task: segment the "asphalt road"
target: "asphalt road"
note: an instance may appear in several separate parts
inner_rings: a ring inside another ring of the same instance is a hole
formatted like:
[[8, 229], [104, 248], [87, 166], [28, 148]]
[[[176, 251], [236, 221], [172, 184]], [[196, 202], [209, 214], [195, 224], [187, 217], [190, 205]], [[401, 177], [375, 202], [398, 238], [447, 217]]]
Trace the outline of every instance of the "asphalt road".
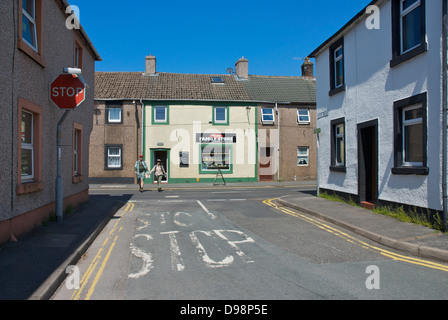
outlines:
[[[141, 193], [124, 188], [94, 189], [91, 193], [111, 196], [116, 199], [132, 197], [110, 222], [77, 265], [74, 273], [70, 275], [54, 296], [55, 300], [111, 299], [192, 300], [262, 300], [391, 299], [447, 299], [448, 273], [414, 264], [392, 260], [379, 251], [373, 251], [338, 235], [337, 227], [326, 224], [327, 228], [314, 219], [308, 220], [287, 214], [266, 204], [265, 200], [301, 191], [307, 191], [307, 187], [286, 186], [282, 187], [251, 187], [170, 189], [160, 193], [154, 190]], [[79, 289], [73, 288], [79, 278]], [[351, 236], [361, 237], [342, 230]], [[361, 239], [367, 243], [375, 244], [365, 239]]]

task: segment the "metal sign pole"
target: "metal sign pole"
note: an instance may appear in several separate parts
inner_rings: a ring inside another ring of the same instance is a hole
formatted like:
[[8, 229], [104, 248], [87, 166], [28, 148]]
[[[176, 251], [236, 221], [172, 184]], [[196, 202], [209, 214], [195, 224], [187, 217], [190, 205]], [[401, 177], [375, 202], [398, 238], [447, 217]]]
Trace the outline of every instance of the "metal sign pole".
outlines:
[[70, 110], [66, 110], [65, 112], [59, 121], [57, 125], [57, 167], [56, 190], [56, 217], [58, 222], [63, 222], [63, 188], [61, 172], [62, 145], [62, 131], [61, 127], [68, 114]]
[[321, 128], [318, 128], [314, 129], [314, 134], [318, 135], [317, 136], [317, 140], [316, 157], [316, 194], [318, 198], [320, 196], [319, 185], [319, 156], [320, 142], [320, 138]]
[[442, 201], [443, 219], [442, 217], [443, 225], [443, 231], [447, 233], [448, 207], [448, 167], [447, 160], [448, 142], [447, 123], [448, 117], [447, 113], [448, 103], [448, 64], [448, 28], [447, 14], [448, 8], [448, 0], [443, 0], [443, 18], [442, 41], [443, 52], [442, 59], [443, 80], [442, 109]]
[[50, 99], [61, 109], [65, 109], [64, 113], [57, 125], [57, 175], [55, 185], [56, 211], [56, 217], [57, 221], [63, 221], [63, 188], [61, 172], [62, 146], [62, 124], [68, 115], [69, 111], [75, 108], [83, 102], [86, 98], [85, 91], [87, 84], [81, 74], [82, 70], [78, 68], [71, 68], [67, 67], [63, 69], [63, 72], [50, 84]]

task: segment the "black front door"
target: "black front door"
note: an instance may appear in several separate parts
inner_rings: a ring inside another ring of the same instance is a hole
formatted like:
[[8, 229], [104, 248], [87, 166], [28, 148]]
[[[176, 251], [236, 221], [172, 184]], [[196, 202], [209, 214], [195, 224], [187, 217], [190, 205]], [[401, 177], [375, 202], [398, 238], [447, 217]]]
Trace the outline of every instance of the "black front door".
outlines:
[[360, 202], [367, 202], [375, 204], [378, 198], [378, 120], [374, 120], [362, 124], [358, 124], [358, 193]]

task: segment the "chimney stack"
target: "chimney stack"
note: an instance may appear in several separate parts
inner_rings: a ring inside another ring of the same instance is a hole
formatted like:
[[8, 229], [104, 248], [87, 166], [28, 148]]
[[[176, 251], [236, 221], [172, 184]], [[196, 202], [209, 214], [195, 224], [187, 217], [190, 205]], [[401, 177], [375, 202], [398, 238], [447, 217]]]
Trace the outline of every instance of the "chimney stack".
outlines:
[[146, 57], [145, 62], [146, 60], [146, 66], [145, 75], [149, 76], [151, 75], [155, 75], [156, 73], [156, 57], [150, 54], [150, 55]]
[[304, 63], [303, 63], [301, 68], [302, 70], [302, 77], [312, 78], [314, 77], [314, 73], [313, 69], [314, 65], [310, 60], [308, 57], [306, 57]]
[[244, 56], [238, 60], [235, 65], [235, 72], [239, 79], [242, 79], [247, 80], [248, 78], [248, 60], [244, 58]]

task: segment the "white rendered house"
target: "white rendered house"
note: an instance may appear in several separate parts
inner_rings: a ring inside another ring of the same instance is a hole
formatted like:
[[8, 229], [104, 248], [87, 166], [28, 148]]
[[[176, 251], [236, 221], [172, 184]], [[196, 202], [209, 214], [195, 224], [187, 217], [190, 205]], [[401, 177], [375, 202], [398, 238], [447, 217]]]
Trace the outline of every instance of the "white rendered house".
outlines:
[[402, 204], [446, 212], [446, 125], [446, 110], [446, 39], [446, 0], [378, 0], [373, 2], [309, 55], [316, 59], [317, 103], [317, 127], [321, 129], [319, 143], [318, 183], [320, 190], [329, 190], [351, 196], [360, 202], [376, 204], [380, 202]]

